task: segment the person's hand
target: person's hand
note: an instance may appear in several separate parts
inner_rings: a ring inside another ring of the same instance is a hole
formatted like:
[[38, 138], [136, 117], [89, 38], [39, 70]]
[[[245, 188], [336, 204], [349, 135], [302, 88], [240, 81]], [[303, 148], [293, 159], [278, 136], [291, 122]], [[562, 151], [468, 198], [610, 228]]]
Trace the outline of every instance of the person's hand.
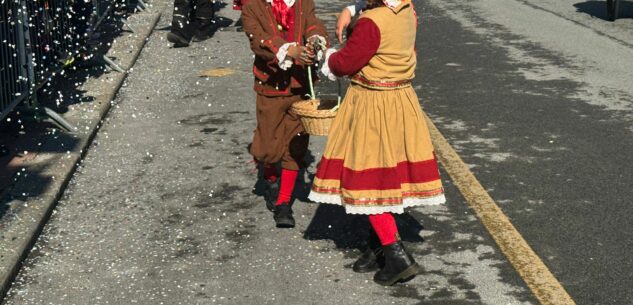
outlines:
[[314, 54], [315, 48], [315, 39], [311, 39], [312, 37], [310, 38], [309, 38], [305, 47], [307, 52], [310, 53]]
[[316, 36], [311, 36], [313, 37], [308, 38], [306, 46], [307, 51], [313, 54], [317, 53], [315, 52], [318, 39]]
[[307, 45], [311, 47], [313, 47], [317, 44], [319, 40], [318, 36], [314, 35], [310, 37], [309, 37], [307, 41]]
[[337, 19], [336, 28], [336, 36], [340, 43], [343, 43], [343, 33], [350, 23], [352, 18], [351, 13], [347, 8], [343, 8]]
[[314, 52], [303, 46], [292, 46], [288, 48], [288, 56], [292, 57], [294, 59], [298, 62], [298, 64], [305, 66], [313, 64]]

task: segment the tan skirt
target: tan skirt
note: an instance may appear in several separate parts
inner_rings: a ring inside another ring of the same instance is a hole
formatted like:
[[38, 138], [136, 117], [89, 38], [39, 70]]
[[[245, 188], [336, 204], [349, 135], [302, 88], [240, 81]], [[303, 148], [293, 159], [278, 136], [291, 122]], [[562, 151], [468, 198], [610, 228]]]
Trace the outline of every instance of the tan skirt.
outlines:
[[393, 90], [372, 90], [356, 85], [351, 85], [332, 125], [324, 154], [318, 167], [309, 197], [312, 201], [326, 203], [344, 205], [348, 214], [378, 214], [386, 212], [401, 213], [405, 207], [445, 203], [444, 193], [430, 136], [416, 93], [411, 87]]

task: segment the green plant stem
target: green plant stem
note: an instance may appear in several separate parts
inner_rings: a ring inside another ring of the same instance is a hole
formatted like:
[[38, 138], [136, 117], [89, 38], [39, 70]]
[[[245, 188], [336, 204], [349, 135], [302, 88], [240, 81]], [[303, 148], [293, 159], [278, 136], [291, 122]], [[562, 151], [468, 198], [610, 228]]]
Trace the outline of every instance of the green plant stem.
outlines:
[[310, 91], [311, 95], [311, 99], [316, 99], [315, 93], [314, 90], [313, 82], [312, 77], [312, 73], [311, 66], [308, 66], [308, 75]]

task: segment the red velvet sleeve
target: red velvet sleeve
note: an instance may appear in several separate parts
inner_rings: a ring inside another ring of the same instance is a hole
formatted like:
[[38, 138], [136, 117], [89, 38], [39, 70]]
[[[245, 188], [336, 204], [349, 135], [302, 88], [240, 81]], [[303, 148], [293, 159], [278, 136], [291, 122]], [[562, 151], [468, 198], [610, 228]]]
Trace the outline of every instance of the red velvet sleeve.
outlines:
[[353, 75], [366, 65], [377, 51], [380, 44], [380, 30], [373, 21], [367, 18], [360, 18], [354, 27], [352, 34], [344, 47], [339, 51], [331, 55], [328, 62], [329, 67], [333, 74], [337, 76]]

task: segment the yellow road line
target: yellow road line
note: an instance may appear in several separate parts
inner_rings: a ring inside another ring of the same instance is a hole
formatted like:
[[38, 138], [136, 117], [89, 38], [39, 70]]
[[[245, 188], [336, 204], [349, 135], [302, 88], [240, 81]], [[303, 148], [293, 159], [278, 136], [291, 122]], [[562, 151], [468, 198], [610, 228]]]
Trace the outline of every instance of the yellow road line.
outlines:
[[516, 229], [483, 187], [433, 123], [425, 114], [435, 149], [439, 160], [470, 206], [475, 210], [476, 214], [511, 263], [542, 305], [575, 305], [574, 301]]

